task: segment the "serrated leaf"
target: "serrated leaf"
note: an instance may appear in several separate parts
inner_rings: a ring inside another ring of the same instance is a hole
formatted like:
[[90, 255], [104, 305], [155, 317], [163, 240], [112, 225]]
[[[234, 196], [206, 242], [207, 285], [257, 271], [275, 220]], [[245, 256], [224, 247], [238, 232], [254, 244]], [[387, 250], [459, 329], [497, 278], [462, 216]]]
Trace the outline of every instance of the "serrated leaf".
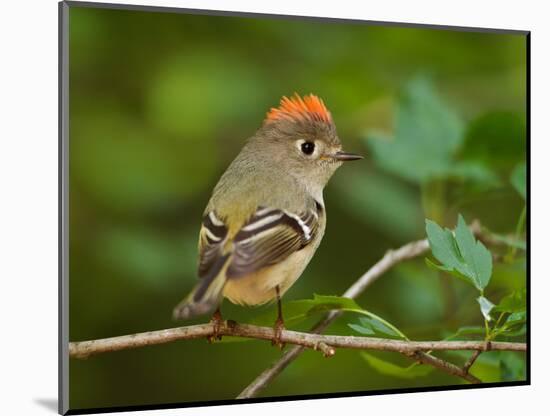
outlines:
[[382, 138], [374, 134], [368, 134], [367, 143], [371, 149], [377, 163], [383, 168], [408, 180], [419, 183], [435, 177], [444, 177], [453, 173], [454, 166], [453, 155], [459, 147], [463, 139], [463, 123], [452, 109], [447, 106], [438, 96], [430, 81], [424, 77], [415, 77], [407, 84], [400, 95], [398, 100], [395, 124], [395, 135], [392, 139]]
[[466, 224], [462, 216], [459, 215], [457, 226], [454, 233], [448, 229], [444, 229], [434, 222], [430, 220], [426, 219], [426, 231], [432, 252], [435, 258], [443, 265], [434, 265], [445, 271], [450, 272], [456, 276], [457, 274], [482, 292], [489, 282], [492, 272], [492, 258], [491, 254], [481, 242], [475, 240], [473, 234]]
[[521, 195], [524, 200], [526, 199], [526, 189], [527, 185], [526, 172], [526, 165], [524, 161], [515, 167], [511, 175], [510, 180], [517, 192]]
[[453, 235], [450, 230], [442, 228], [436, 223], [428, 219], [426, 221], [426, 231], [432, 252], [435, 258], [440, 261], [446, 270], [456, 270], [464, 274], [463, 268], [464, 260], [462, 259]]
[[467, 283], [472, 285], [474, 283], [472, 283], [471, 279], [456, 271], [440, 265], [438, 265], [433, 262], [428, 258], [425, 258], [425, 261], [428, 266], [433, 269], [443, 271], [450, 274]]
[[407, 379], [411, 379], [425, 376], [432, 372], [435, 368], [430, 366], [414, 363], [407, 367], [402, 367], [388, 361], [383, 360], [373, 355], [366, 352], [362, 352], [361, 355], [368, 363], [372, 367], [381, 374]]
[[462, 215], [459, 215], [458, 223], [455, 231], [456, 241], [461, 254], [466, 264], [466, 269], [469, 273], [467, 276], [471, 277], [475, 285], [479, 290], [483, 290], [488, 285], [492, 272], [492, 255], [480, 241], [476, 241], [472, 232], [468, 227], [463, 219]]
[[483, 296], [481, 296], [477, 298], [478, 304], [479, 302], [481, 312], [484, 317], [487, 321], [491, 321], [492, 317], [490, 316], [490, 312], [491, 312], [495, 305], [493, 303]]
[[[388, 337], [407, 339], [399, 330], [376, 315], [362, 308], [352, 299], [346, 297], [319, 295], [315, 294], [313, 299], [296, 300], [283, 304], [283, 313], [286, 327], [289, 328], [307, 318], [316, 314], [336, 310], [360, 314], [362, 315], [357, 324], [349, 324], [349, 327], [355, 331], [368, 336], [374, 335], [387, 338]], [[266, 326], [273, 325], [276, 317], [274, 308], [263, 315], [254, 318], [248, 323]]]

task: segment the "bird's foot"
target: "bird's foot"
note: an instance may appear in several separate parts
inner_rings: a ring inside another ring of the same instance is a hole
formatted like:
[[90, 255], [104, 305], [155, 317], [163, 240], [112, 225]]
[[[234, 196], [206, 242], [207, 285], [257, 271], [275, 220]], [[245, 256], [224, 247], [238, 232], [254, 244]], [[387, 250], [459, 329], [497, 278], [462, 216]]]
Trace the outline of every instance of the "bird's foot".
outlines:
[[222, 338], [221, 332], [221, 328], [223, 324], [223, 319], [221, 313], [219, 309], [217, 309], [212, 316], [210, 322], [213, 326], [213, 330], [212, 334], [207, 336], [207, 340], [210, 344], [216, 340], [221, 340]]
[[286, 344], [281, 341], [282, 333], [285, 328], [283, 319], [280, 317], [278, 317], [274, 325], [274, 336], [271, 342], [273, 346], [277, 346], [282, 350], [285, 346]]

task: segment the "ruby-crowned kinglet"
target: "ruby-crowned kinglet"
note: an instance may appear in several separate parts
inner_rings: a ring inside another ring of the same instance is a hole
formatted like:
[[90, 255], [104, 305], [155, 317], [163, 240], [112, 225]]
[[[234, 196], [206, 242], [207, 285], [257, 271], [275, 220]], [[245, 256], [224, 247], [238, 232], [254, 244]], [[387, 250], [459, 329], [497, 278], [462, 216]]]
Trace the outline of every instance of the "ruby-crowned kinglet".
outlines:
[[345, 161], [361, 159], [359, 155], [343, 152], [332, 117], [321, 99], [313, 95], [301, 97], [296, 94], [291, 98], [283, 97], [279, 107], [270, 109], [261, 128], [250, 138], [216, 185], [205, 211], [199, 238], [199, 260], [198, 273], [200, 280], [189, 296], [174, 309], [174, 318], [185, 319], [215, 311], [224, 296], [234, 303], [244, 305], [259, 305], [277, 299], [279, 303], [279, 320], [281, 325], [280, 298], [303, 272], [319, 245], [325, 231], [326, 219], [323, 197], [323, 189], [334, 172]]

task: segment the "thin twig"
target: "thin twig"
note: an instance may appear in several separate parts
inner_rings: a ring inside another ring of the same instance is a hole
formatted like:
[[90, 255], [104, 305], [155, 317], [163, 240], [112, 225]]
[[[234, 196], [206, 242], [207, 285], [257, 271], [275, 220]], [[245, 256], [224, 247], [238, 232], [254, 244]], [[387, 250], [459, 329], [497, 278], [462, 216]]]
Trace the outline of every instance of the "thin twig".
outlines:
[[470, 369], [477, 359], [481, 353], [483, 351], [479, 350], [477, 350], [473, 352], [473, 353], [466, 362], [462, 368], [462, 369], [464, 373], [468, 373]]
[[335, 349], [332, 347], [328, 345], [323, 342], [319, 342], [314, 348], [315, 350], [319, 350], [322, 351], [323, 355], [326, 357], [330, 357], [334, 355], [335, 353]]
[[[471, 383], [475, 384], [479, 384], [482, 382], [478, 378], [468, 373], [468, 371], [453, 364], [436, 357], [430, 354], [422, 352], [415, 352], [411, 354], [404, 354], [424, 364], [427, 364], [440, 369], [449, 374], [459, 377], [463, 378]], [[476, 353], [480, 353], [480, 350], [476, 350], [474, 354]]]
[[481, 354], [483, 352], [489, 351], [492, 349], [493, 343], [492, 341], [485, 341], [485, 348], [481, 350], [477, 350], [473, 352], [473, 353], [465, 363], [462, 368], [462, 370], [464, 374], [468, 374], [470, 369]]
[[[391, 351], [409, 355], [414, 355], [421, 351], [452, 350], [486, 350], [486, 341], [406, 341], [389, 339], [354, 336], [322, 335], [288, 330], [283, 330], [280, 339], [283, 343], [298, 345], [315, 350], [319, 350], [324, 354], [329, 356], [334, 355], [334, 348], [369, 350]], [[206, 338], [213, 335], [215, 330], [212, 323], [174, 328], [95, 340], [69, 343], [69, 357], [78, 358], [86, 358], [92, 355], [130, 349], [188, 339]], [[272, 327], [267, 327], [223, 321], [218, 330], [218, 334], [222, 335], [267, 340], [274, 340], [275, 334]], [[518, 351], [526, 351], [525, 343], [491, 342], [491, 349], [495, 350]]]

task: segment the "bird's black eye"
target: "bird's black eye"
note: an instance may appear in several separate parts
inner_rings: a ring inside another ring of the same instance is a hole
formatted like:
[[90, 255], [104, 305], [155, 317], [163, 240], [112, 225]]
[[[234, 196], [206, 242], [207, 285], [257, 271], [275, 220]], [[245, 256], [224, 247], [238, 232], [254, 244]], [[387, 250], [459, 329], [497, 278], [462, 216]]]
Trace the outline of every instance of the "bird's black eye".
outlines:
[[310, 155], [314, 152], [315, 148], [315, 144], [312, 142], [307, 141], [301, 144], [301, 149], [304, 154], [309, 155]]

